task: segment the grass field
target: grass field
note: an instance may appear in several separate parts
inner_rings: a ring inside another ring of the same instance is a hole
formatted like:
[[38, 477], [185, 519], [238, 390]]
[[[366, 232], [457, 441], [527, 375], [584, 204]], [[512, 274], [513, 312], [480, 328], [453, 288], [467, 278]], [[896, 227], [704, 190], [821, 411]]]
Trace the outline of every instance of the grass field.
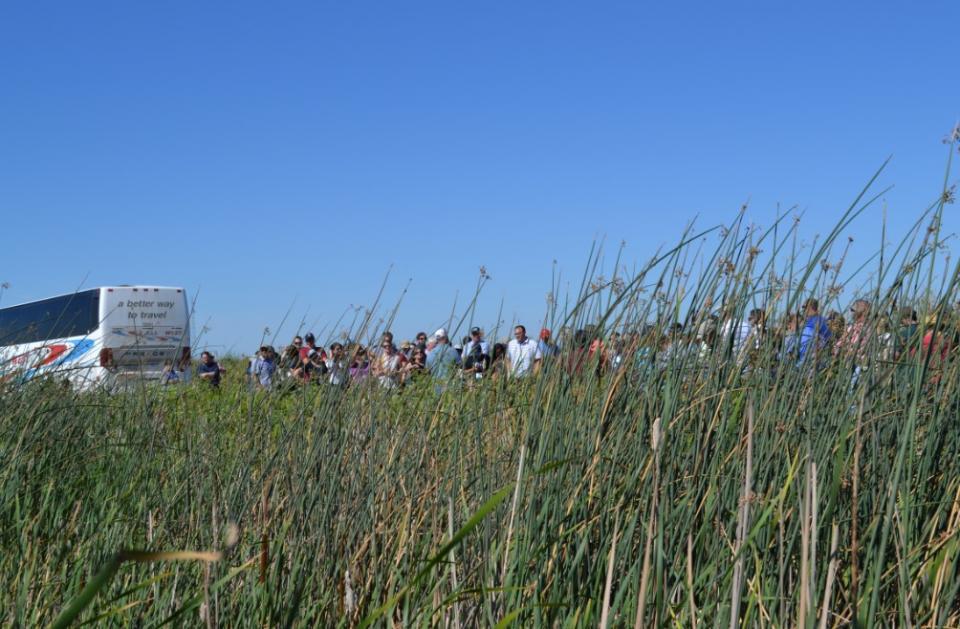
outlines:
[[[284, 392], [253, 392], [233, 377], [217, 392], [203, 386], [78, 395], [50, 381], [4, 390], [0, 398], [0, 575], [0, 623], [16, 626], [86, 623], [120, 626], [643, 626], [960, 626], [960, 441], [957, 361], [935, 362], [916, 342], [904, 360], [881, 359], [876, 335], [868, 343], [864, 375], [852, 382], [853, 358], [840, 356], [818, 371], [779, 362], [773, 333], [743, 368], [720, 344], [701, 358], [678, 352], [660, 367], [630, 355], [621, 369], [572, 377], [555, 365], [527, 382], [450, 383], [440, 394], [428, 380], [397, 393], [370, 386], [338, 391], [315, 386]], [[872, 325], [883, 326], [895, 305], [912, 304], [921, 312], [921, 328], [950, 336], [957, 326], [949, 307], [957, 301], [957, 266], [947, 258], [939, 228], [948, 193], [917, 217], [917, 226], [857, 269], [844, 268], [849, 222], [876, 209], [869, 185], [829, 234], [805, 249], [799, 247], [800, 224], [787, 215], [763, 230], [744, 224], [742, 214], [721, 229], [689, 233], [638, 271], [600, 280], [587, 268], [579, 293], [554, 303], [548, 316], [554, 329], [594, 324], [605, 334], [653, 324], [643, 341], [662, 337], [678, 319], [694, 330], [699, 313], [722, 306], [738, 316], [755, 307], [766, 308], [775, 323], [811, 295], [838, 309], [860, 294], [874, 302]]]

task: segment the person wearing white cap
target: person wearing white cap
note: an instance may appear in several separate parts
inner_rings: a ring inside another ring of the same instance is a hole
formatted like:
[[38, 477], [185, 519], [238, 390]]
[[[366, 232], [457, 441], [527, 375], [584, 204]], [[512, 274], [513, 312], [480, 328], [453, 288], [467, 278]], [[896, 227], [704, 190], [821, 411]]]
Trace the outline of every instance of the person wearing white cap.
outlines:
[[450, 376], [455, 368], [461, 364], [461, 358], [457, 351], [450, 345], [445, 328], [440, 328], [434, 334], [434, 338], [436, 343], [433, 348], [428, 351], [426, 362], [426, 367], [436, 379], [444, 379]]

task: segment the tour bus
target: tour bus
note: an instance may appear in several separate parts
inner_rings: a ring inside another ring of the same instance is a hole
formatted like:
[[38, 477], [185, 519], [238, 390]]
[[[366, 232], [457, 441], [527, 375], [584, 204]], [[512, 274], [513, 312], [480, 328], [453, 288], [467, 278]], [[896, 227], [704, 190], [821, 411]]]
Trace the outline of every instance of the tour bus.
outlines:
[[84, 389], [100, 386], [112, 388], [143, 380], [161, 379], [165, 366], [189, 370], [190, 357], [189, 310], [185, 289], [173, 287], [121, 285], [91, 289], [0, 309], [0, 379], [22, 381], [47, 374], [68, 380], [75, 388]]

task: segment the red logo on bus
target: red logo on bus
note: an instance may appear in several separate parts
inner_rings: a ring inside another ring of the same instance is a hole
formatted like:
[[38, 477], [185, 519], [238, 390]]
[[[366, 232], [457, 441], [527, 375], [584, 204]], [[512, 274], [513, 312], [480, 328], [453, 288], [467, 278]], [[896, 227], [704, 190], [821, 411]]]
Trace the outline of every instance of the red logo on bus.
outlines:
[[48, 365], [62, 356], [70, 347], [64, 344], [56, 344], [54, 345], [46, 346], [35, 348], [24, 353], [11, 358], [10, 362], [15, 366], [22, 367], [36, 368]]

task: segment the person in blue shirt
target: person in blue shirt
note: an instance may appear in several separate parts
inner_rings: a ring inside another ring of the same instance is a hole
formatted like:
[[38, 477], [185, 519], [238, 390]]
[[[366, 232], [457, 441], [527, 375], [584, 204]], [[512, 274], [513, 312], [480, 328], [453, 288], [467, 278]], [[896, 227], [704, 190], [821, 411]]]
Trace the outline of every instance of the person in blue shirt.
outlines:
[[469, 341], [464, 344], [462, 356], [465, 357], [471, 356], [479, 347], [479, 354], [489, 356], [490, 354], [489, 344], [483, 337], [483, 331], [478, 327], [473, 327], [470, 332]]
[[786, 318], [784, 325], [785, 329], [782, 346], [779, 356], [779, 361], [784, 365], [796, 363], [798, 359], [800, 339], [800, 325], [803, 320], [799, 313], [790, 313]]
[[441, 328], [434, 334], [436, 344], [427, 354], [426, 366], [435, 379], [445, 379], [449, 378], [461, 363], [461, 359], [460, 355], [450, 344], [445, 329]]
[[209, 351], [204, 351], [201, 355], [201, 362], [197, 369], [197, 374], [199, 378], [207, 382], [213, 387], [218, 387], [220, 383], [220, 378], [221, 372], [219, 364], [215, 360], [213, 355]]
[[552, 331], [545, 327], [540, 330], [540, 339], [538, 343], [538, 347], [541, 354], [545, 359], [559, 355], [559, 347], [552, 340]]
[[166, 360], [163, 369], [161, 376], [161, 383], [165, 385], [170, 385], [180, 383], [180, 374], [175, 368], [172, 360]]
[[260, 388], [267, 389], [271, 387], [274, 374], [276, 370], [276, 353], [270, 345], [261, 347], [257, 357], [254, 361], [251, 370], [255, 385]]
[[832, 335], [826, 320], [819, 313], [819, 301], [811, 297], [804, 303], [804, 311], [805, 323], [800, 333], [799, 344], [797, 354], [798, 366], [803, 364], [819, 354], [821, 358], [818, 363], [822, 362], [822, 358], [829, 355], [829, 343]]

